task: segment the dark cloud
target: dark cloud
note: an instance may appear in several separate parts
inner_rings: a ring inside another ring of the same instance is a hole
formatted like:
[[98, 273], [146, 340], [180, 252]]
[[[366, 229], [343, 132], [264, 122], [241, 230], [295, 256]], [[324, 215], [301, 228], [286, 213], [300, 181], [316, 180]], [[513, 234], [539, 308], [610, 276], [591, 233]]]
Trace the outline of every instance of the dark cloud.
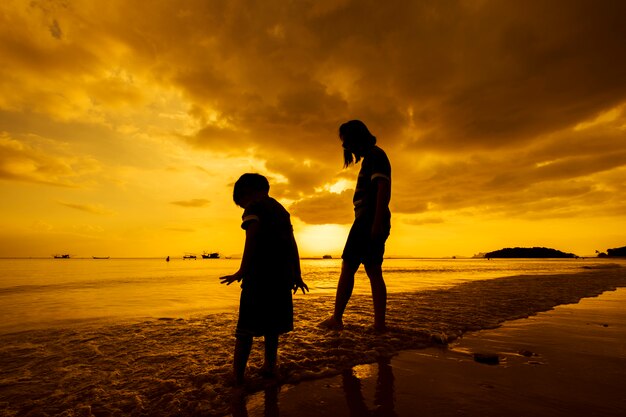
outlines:
[[353, 190], [347, 190], [340, 193], [320, 192], [296, 202], [289, 207], [290, 214], [309, 224], [348, 224], [352, 222], [354, 218], [354, 213], [352, 209], [352, 202]]
[[[619, 201], [626, 197], [624, 180], [617, 172], [623, 171], [626, 164], [626, 145], [619, 129], [581, 130], [566, 129], [511, 152], [472, 152], [465, 156], [431, 158], [430, 164], [415, 164], [410, 157], [403, 156], [396, 158], [395, 171], [404, 172], [405, 176], [394, 178], [392, 208], [395, 213], [435, 213], [441, 210], [471, 210], [499, 216], [515, 216], [555, 217], [596, 213], [604, 206], [620, 205]], [[615, 121], [617, 125], [623, 125], [624, 119]]]
[[51, 23], [50, 28], [50, 32], [53, 37], [57, 39], [61, 39], [62, 37], [62, 31], [58, 22], [55, 18]]
[[187, 137], [186, 140], [193, 145], [207, 149], [217, 153], [232, 153], [236, 152], [239, 153], [250, 147], [256, 145], [250, 141], [245, 132], [239, 132], [228, 127], [223, 128], [209, 125], [204, 127], [192, 137]]
[[37, 140], [20, 140], [14, 139], [7, 134], [0, 133], [0, 179], [12, 181], [18, 181], [65, 187], [75, 187], [79, 185], [84, 174], [97, 171], [99, 165], [95, 160], [85, 157], [75, 157], [64, 152], [37, 144]]
[[278, 191], [286, 197], [297, 198], [310, 195], [315, 193], [315, 188], [323, 185], [332, 178], [332, 176], [337, 170], [329, 169], [328, 164], [316, 160], [282, 157], [284, 158], [272, 158], [266, 162], [266, 167], [269, 171], [281, 174], [288, 178], [288, 184], [278, 184], [272, 187], [273, 191]]
[[[195, 149], [226, 156], [251, 155], [264, 161], [269, 174], [275, 176], [271, 189], [279, 196], [297, 201], [291, 206], [305, 223], [345, 223], [352, 213], [342, 214], [349, 197], [318, 191], [341, 178], [355, 179], [351, 172], [341, 170], [341, 150], [337, 136], [338, 124], [356, 117], [365, 121], [390, 156], [393, 167], [392, 209], [395, 213], [431, 215], [433, 211], [466, 209], [519, 215], [524, 212], [572, 214], [556, 207], [570, 199], [593, 208], [609, 202], [610, 196], [622, 193], [618, 180], [605, 175], [626, 166], [623, 105], [626, 101], [626, 3], [617, 1], [489, 1], [397, 1], [264, 1], [198, 1], [153, 3], [150, 7], [126, 3], [50, 5], [23, 4], [12, 18], [0, 13], [0, 37], [0, 111], [27, 109], [59, 118], [79, 119], [99, 109], [142, 106], [147, 97], [142, 85], [176, 92], [187, 101], [187, 115], [197, 123], [196, 131], [178, 130], [171, 134]], [[33, 169], [23, 172], [0, 164], [0, 177], [31, 181], [63, 177], [64, 167], [40, 156], [27, 156], [3, 149], [0, 158], [13, 161], [26, 160]], [[574, 128], [622, 105], [615, 118], [580, 130]]]

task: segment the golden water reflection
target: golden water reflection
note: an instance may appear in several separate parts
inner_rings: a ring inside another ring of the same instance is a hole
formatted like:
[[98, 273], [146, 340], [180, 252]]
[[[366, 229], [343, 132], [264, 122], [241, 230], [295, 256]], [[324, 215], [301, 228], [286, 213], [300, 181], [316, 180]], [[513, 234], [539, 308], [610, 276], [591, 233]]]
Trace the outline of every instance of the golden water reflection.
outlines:
[[[395, 396], [394, 377], [390, 358], [380, 358], [377, 364], [356, 366], [342, 372], [338, 378], [341, 382], [341, 387], [348, 413], [343, 415], [351, 417], [397, 417], [395, 410]], [[279, 403], [280, 397], [280, 385], [273, 384], [265, 387], [262, 400], [260, 395], [250, 399], [243, 395], [237, 395], [233, 397], [231, 412], [233, 417], [254, 417], [262, 415], [264, 417], [280, 417], [280, 411]], [[342, 415], [340, 409], [346, 409], [332, 401], [320, 401], [314, 408], [309, 404], [302, 408], [299, 414], [303, 416], [324, 415], [331, 415], [321, 408], [331, 409], [333, 415], [338, 417]], [[363, 385], [364, 381], [376, 377], [373, 399], [364, 395]], [[264, 404], [259, 404], [260, 399]], [[294, 406], [293, 402], [290, 406]]]

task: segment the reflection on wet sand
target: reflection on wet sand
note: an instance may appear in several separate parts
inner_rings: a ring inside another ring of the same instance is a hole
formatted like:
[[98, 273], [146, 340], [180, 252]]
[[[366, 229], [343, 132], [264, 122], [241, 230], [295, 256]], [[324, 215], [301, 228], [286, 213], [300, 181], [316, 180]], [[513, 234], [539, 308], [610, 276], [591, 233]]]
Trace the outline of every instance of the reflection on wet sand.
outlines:
[[[264, 403], [263, 416], [268, 417], [278, 417], [279, 415], [278, 399], [280, 390], [280, 385], [276, 384], [270, 384], [264, 388]], [[249, 417], [247, 406], [247, 398], [245, 394], [241, 392], [235, 392], [233, 396], [231, 404], [231, 412], [233, 417]]]
[[[394, 378], [390, 358], [380, 358], [376, 365], [367, 365], [368, 369], [376, 372], [376, 381], [373, 401], [373, 407], [369, 407], [367, 403], [372, 403], [364, 396], [362, 388], [362, 380], [374, 374], [369, 372], [365, 375], [353, 368], [348, 369], [342, 372], [341, 377], [342, 388], [347, 406], [349, 417], [398, 417], [395, 411], [394, 396], [395, 391], [394, 384]], [[280, 417], [279, 402], [280, 384], [271, 384], [264, 387], [263, 417]], [[250, 417], [248, 410], [249, 404], [249, 398], [242, 392], [233, 393], [231, 405], [231, 412], [233, 417]], [[260, 414], [260, 407], [251, 407], [253, 417]], [[315, 415], [315, 410], [302, 410], [304, 415]]]
[[348, 407], [350, 417], [376, 416], [379, 417], [395, 417], [397, 415], [394, 409], [394, 378], [390, 358], [380, 358], [377, 364], [378, 370], [374, 398], [374, 408], [370, 410], [367, 405], [361, 389], [361, 381], [355, 373], [354, 369], [346, 370], [342, 374], [343, 389]]

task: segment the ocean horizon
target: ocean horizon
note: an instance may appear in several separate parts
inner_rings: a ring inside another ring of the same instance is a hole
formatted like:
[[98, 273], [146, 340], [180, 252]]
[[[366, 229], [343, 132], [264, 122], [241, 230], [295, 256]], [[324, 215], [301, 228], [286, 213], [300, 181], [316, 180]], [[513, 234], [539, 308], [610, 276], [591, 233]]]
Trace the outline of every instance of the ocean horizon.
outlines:
[[[103, 259], [81, 258], [62, 259], [44, 258], [0, 258], [0, 313], [4, 319], [0, 326], [0, 333], [106, 320], [137, 320], [166, 317], [188, 318], [193, 315], [237, 312], [240, 291], [237, 284], [227, 286], [219, 284], [219, 277], [236, 272], [241, 261], [236, 258], [185, 260], [180, 257], [166, 262], [164, 258], [115, 258]], [[514, 259], [454, 258], [389, 258], [382, 264], [389, 293], [401, 293], [448, 287], [469, 281], [524, 274], [558, 274], [579, 272], [592, 265], [626, 264], [624, 259], [589, 258], [569, 259]], [[341, 259], [302, 258], [302, 274], [311, 291], [304, 298], [334, 295], [341, 266]], [[354, 294], [370, 294], [369, 282], [361, 267], [356, 277]]]

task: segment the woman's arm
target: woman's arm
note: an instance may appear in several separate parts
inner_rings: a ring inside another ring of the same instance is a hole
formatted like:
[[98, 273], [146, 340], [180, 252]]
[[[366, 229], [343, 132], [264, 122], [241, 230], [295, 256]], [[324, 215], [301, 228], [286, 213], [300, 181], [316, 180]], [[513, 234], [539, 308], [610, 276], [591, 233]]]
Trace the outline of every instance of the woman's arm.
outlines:
[[385, 178], [376, 178], [377, 186], [377, 192], [375, 214], [371, 232], [373, 239], [381, 238], [384, 233], [384, 223], [391, 195], [391, 185], [389, 180]]

